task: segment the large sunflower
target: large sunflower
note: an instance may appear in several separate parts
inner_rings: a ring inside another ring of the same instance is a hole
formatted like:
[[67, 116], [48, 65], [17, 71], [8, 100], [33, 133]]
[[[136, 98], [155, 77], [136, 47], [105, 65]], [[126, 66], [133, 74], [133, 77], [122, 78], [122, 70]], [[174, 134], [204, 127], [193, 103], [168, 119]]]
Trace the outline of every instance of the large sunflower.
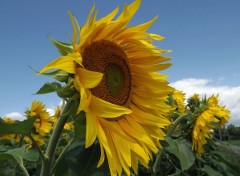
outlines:
[[74, 78], [74, 86], [79, 93], [81, 99], [77, 113], [84, 110], [86, 114], [86, 147], [90, 147], [97, 138], [99, 142], [101, 150], [101, 156], [98, 164], [98, 168], [103, 162], [106, 156], [107, 157], [111, 175], [121, 175], [123, 169], [127, 175], [130, 175], [130, 167], [137, 173], [139, 160], [146, 167], [148, 167], [148, 162], [152, 157], [152, 153], [157, 153], [160, 146], [159, 140], [164, 140], [165, 134], [162, 129], [166, 128], [170, 123], [167, 117], [171, 107], [165, 104], [168, 96], [172, 91], [165, 79], [168, 76], [157, 73], [171, 65], [162, 63], [170, 59], [159, 55], [167, 52], [153, 45], [153, 40], [161, 40], [164, 38], [158, 35], [146, 32], [157, 18], [156, 17], [145, 23], [135, 26], [129, 27], [127, 26], [141, 4], [141, 0], [136, 0], [132, 4], [124, 6], [123, 12], [116, 18], [119, 8], [117, 8], [106, 16], [98, 20], [96, 18], [97, 14], [94, 10], [94, 5], [89, 14], [85, 25], [80, 28], [76, 23], [74, 17], [70, 14], [73, 27], [72, 47], [74, 52], [56, 59], [43, 68], [39, 74], [43, 73], [51, 69], [58, 69], [70, 73]]
[[216, 96], [211, 96], [211, 97], [207, 99], [207, 108], [200, 113], [196, 118], [195, 124], [192, 133], [192, 149], [200, 156], [204, 151], [204, 146], [207, 142], [207, 138], [208, 139], [212, 137], [211, 132], [216, 127], [213, 123], [220, 123], [220, 125], [227, 122], [230, 116], [229, 115], [230, 111], [229, 111], [223, 107], [218, 105], [218, 97]]

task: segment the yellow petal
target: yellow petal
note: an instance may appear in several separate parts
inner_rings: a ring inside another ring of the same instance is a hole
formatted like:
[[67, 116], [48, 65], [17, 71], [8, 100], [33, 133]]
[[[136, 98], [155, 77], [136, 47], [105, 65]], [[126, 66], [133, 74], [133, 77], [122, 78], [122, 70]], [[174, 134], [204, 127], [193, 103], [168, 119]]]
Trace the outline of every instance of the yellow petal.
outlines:
[[103, 147], [101, 143], [100, 144], [101, 155], [99, 161], [97, 165], [97, 168], [101, 166], [103, 163], [105, 159], [105, 155]]
[[80, 101], [79, 106], [77, 112], [77, 114], [81, 112], [80, 111], [84, 110], [86, 112], [88, 109], [91, 99], [91, 95], [89, 91], [90, 90], [85, 89], [81, 83], [80, 84], [79, 78], [77, 75], [74, 80], [74, 85], [76, 89], [80, 94]]
[[125, 107], [116, 105], [103, 100], [92, 95], [91, 100], [91, 109], [94, 109], [95, 113], [99, 116], [105, 118], [116, 118], [120, 116], [125, 114], [129, 114], [133, 112], [129, 109]]
[[124, 21], [129, 22], [132, 18], [134, 14], [135, 14], [139, 7], [141, 3], [141, 0], [135, 0], [134, 2], [127, 6], [124, 6], [124, 8], [123, 13], [119, 16], [117, 20], [121, 21], [122, 20], [126, 20]]
[[165, 38], [159, 35], [155, 34], [149, 33], [149, 35], [152, 39], [156, 40], [160, 40], [158, 41], [163, 40], [165, 39]]
[[119, 7], [118, 7], [115, 9], [107, 15], [99, 20], [97, 23], [105, 23], [110, 21], [115, 17], [119, 10]]
[[153, 19], [145, 23], [132, 27], [129, 28], [136, 31], [146, 31], [150, 26], [151, 28], [151, 25], [155, 22], [158, 17], [159, 16], [155, 16]]
[[84, 88], [93, 88], [97, 86], [101, 81], [103, 77], [103, 74], [98, 72], [90, 71], [79, 67], [79, 68], [76, 69], [76, 73], [78, 76], [78, 78], [81, 84]]
[[87, 148], [92, 145], [95, 140], [97, 136], [95, 121], [96, 116], [95, 115], [92, 111], [88, 111], [87, 113], [86, 111], [86, 140], [85, 147]]
[[59, 69], [69, 73], [74, 74], [75, 72], [76, 63], [80, 64], [81, 66], [82, 60], [82, 59], [79, 53], [72, 53], [66, 56], [62, 56], [51, 62], [42, 69], [38, 74], [38, 75], [48, 71], [52, 69]]

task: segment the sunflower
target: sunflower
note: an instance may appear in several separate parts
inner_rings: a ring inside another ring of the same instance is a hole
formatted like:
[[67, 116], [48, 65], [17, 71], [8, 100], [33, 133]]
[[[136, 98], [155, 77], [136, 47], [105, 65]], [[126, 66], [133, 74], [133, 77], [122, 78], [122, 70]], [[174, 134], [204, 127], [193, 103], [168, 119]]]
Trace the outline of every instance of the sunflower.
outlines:
[[101, 166], [107, 156], [111, 175], [120, 175], [124, 169], [126, 175], [130, 175], [130, 167], [136, 174], [139, 162], [146, 167], [148, 167], [149, 160], [152, 159], [152, 153], [156, 154], [161, 146], [158, 140], [164, 140], [165, 136], [164, 129], [171, 123], [168, 119], [169, 113], [172, 108], [166, 104], [168, 96], [173, 90], [165, 79], [166, 75], [159, 74], [158, 72], [167, 68], [172, 64], [162, 63], [171, 59], [159, 55], [168, 52], [153, 45], [153, 40], [163, 40], [164, 38], [156, 34], [148, 33], [147, 30], [158, 17], [154, 17], [151, 21], [135, 26], [127, 26], [141, 4], [141, 0], [137, 0], [129, 5], [125, 5], [122, 13], [116, 18], [119, 8], [117, 8], [103, 18], [96, 20], [97, 13], [94, 5], [89, 14], [85, 25], [80, 28], [70, 12], [70, 17], [73, 25], [72, 52], [58, 58], [47, 65], [38, 73], [41, 74], [53, 69], [62, 70], [70, 74], [74, 79], [74, 84], [75, 88], [79, 93], [80, 101], [77, 113], [81, 111], [85, 111], [86, 117], [86, 137], [85, 148], [90, 147], [97, 138], [100, 144], [101, 154], [97, 167]]
[[181, 91], [175, 89], [172, 95], [174, 102], [174, 107], [177, 108], [178, 112], [181, 114], [183, 114], [185, 111], [185, 103], [184, 105], [185, 97], [185, 93], [184, 93]]
[[[0, 136], [0, 139], [15, 140], [13, 141], [19, 142], [20, 140], [20, 136], [17, 134], [7, 134], [9, 135]], [[2, 120], [6, 123], [11, 124], [16, 122], [16, 121], [8, 117], [3, 117]]]
[[[45, 144], [45, 140], [42, 136], [38, 135], [32, 135], [32, 137], [38, 145], [40, 147], [44, 145]], [[32, 141], [28, 136], [24, 136], [24, 141], [30, 145], [25, 149], [28, 150], [34, 147], [34, 145]]]
[[[206, 140], [211, 138], [211, 131], [217, 127], [213, 123], [218, 123], [223, 124], [224, 122], [226, 123], [229, 118], [229, 111], [223, 107], [218, 105], [218, 97], [216, 96], [211, 96], [207, 101], [207, 108], [196, 117], [195, 125], [194, 125], [192, 133], [192, 148], [197, 154], [199, 157], [204, 151], [204, 146], [207, 142], [208, 141]], [[223, 121], [220, 123], [221, 119]]]
[[[53, 129], [56, 125], [57, 119], [60, 117], [61, 109], [59, 106], [55, 108], [55, 110], [54, 117], [53, 115], [50, 119], [53, 124]], [[66, 130], [72, 130], [74, 127], [73, 121], [65, 123], [64, 128]]]
[[52, 127], [52, 125], [50, 121], [50, 116], [46, 109], [45, 110], [45, 106], [42, 102], [34, 100], [32, 103], [31, 108], [28, 109], [26, 115], [27, 113], [27, 118], [31, 118], [36, 117], [36, 121], [34, 122], [34, 126], [35, 132], [39, 134], [41, 136], [45, 136], [51, 131]]
[[194, 100], [195, 104], [198, 104], [199, 100], [200, 102], [199, 98], [199, 94], [197, 94], [195, 93], [191, 98]]

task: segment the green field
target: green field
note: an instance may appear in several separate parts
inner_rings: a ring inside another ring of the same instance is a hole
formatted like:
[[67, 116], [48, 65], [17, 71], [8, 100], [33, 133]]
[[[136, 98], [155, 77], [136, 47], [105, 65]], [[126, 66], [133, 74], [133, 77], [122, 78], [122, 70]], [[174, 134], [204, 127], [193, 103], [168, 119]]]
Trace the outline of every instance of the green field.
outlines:
[[231, 145], [240, 147], [240, 140], [233, 140], [229, 141], [223, 141], [222, 143], [226, 144], [227, 145], [231, 144], [229, 145]]
[[237, 166], [239, 166], [240, 160], [240, 140], [234, 140], [230, 141], [224, 141], [220, 144], [218, 145], [219, 149], [224, 156], [225, 158], [226, 159], [232, 163], [233, 164]]

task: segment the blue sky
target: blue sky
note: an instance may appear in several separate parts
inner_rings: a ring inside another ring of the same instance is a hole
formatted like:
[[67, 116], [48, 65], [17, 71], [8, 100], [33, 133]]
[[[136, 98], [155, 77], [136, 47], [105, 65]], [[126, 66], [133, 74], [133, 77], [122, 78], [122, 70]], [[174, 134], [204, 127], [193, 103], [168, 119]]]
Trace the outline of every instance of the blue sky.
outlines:
[[[157, 33], [167, 38], [163, 41], [156, 43], [159, 47], [173, 50], [167, 55], [172, 57], [172, 67], [162, 73], [170, 74], [168, 81], [177, 88], [184, 90], [189, 95], [193, 92], [219, 93], [221, 102], [230, 108], [235, 107], [233, 116], [234, 115], [235, 120], [240, 112], [237, 107], [240, 106], [240, 71], [239, 67], [240, 63], [240, 25], [239, 21], [240, 17], [240, 0], [194, 0], [143, 0], [142, 4], [132, 21], [129, 25], [134, 25], [145, 22], [151, 19], [156, 15], [160, 16], [148, 32]], [[50, 109], [59, 104], [60, 100], [55, 94], [39, 95], [33, 95], [46, 81], [53, 81], [52, 79], [42, 76], [37, 76], [27, 65], [39, 70], [46, 64], [59, 56], [58, 52], [48, 40], [46, 36], [50, 35], [59, 40], [68, 42], [72, 32], [71, 24], [68, 14], [68, 10], [72, 12], [76, 17], [82, 26], [94, 1], [98, 10], [98, 18], [102, 17], [118, 6], [122, 7], [124, 3], [129, 4], [133, 0], [90, 0], [86, 1], [80, 0], [50, 0], [35, 1], [29, 0], [20, 1], [0, 0], [0, 19], [1, 23], [0, 32], [0, 51], [1, 55], [0, 74], [0, 117], [13, 112], [22, 114], [31, 103], [35, 99], [43, 101]]]

